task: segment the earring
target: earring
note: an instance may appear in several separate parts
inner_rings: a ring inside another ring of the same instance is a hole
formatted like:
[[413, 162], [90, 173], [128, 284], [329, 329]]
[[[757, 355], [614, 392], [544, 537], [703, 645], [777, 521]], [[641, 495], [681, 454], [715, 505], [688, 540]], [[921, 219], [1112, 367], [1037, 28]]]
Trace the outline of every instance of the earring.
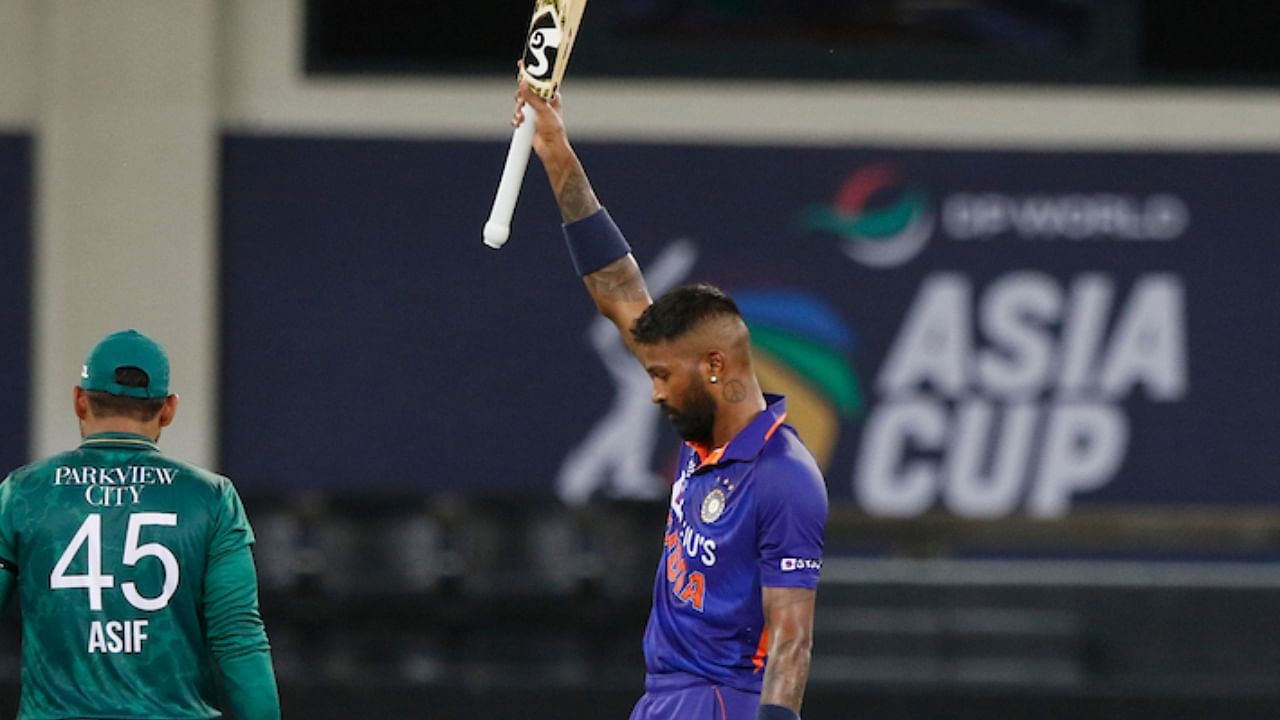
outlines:
[[718, 376], [714, 374], [712, 374], [709, 378], [710, 384], [714, 384], [718, 383]]

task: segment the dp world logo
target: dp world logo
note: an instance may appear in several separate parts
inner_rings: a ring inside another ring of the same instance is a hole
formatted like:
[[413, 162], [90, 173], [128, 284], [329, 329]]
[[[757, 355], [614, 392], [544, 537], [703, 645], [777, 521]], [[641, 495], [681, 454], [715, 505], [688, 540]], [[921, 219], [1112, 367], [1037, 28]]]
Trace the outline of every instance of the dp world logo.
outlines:
[[878, 164], [859, 169], [844, 182], [831, 205], [812, 206], [803, 212], [800, 222], [808, 230], [834, 233], [843, 239], [843, 251], [854, 260], [872, 268], [889, 268], [901, 265], [918, 255], [927, 243], [935, 228], [935, 217], [926, 194], [921, 188], [901, 184], [896, 168], [888, 164]]

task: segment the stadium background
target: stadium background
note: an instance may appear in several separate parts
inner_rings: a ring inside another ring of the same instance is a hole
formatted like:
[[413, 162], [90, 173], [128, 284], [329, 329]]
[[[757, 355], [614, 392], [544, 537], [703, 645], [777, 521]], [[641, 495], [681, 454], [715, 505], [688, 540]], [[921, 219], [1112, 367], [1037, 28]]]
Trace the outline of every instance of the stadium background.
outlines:
[[[906, 2], [802, 3], [784, 26], [770, 3], [700, 3], [665, 35], [645, 25], [664, 4], [594, 1], [566, 91], [570, 126], [602, 198], [624, 226], [656, 285], [705, 277], [743, 299], [767, 383], [797, 398], [796, 420], [825, 465], [834, 505], [806, 717], [1275, 717], [1280, 709], [1280, 494], [1277, 479], [1275, 205], [1280, 143], [1280, 61], [1243, 37], [1274, 37], [1275, 19], [1240, 11], [1205, 17], [1198, 5], [1085, 2], [999, 3], [970, 2], [938, 23], [999, 31], [942, 34]], [[183, 411], [163, 442], [168, 453], [229, 472], [240, 486], [258, 531], [263, 598], [287, 712], [292, 717], [620, 717], [641, 690], [640, 644], [674, 439], [644, 404], [643, 378], [609, 370], [619, 349], [599, 328], [560, 248], [554, 204], [533, 167], [508, 249], [494, 254], [477, 239], [507, 141], [511, 81], [502, 46], [518, 47], [527, 13], [479, 3], [453, 14], [406, 3], [0, 0], [0, 326], [7, 340], [0, 364], [8, 410], [0, 422], [0, 459], [9, 467], [75, 442], [68, 389], [92, 340], [118, 326], [142, 327], [170, 347]], [[0, 658], [1, 699], [15, 707], [18, 649], [12, 627]]]

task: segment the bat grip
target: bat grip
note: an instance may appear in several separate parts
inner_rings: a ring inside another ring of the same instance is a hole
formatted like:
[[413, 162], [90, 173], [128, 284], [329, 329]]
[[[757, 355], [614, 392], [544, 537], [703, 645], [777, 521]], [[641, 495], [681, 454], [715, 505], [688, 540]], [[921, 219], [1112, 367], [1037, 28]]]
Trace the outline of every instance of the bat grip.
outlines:
[[501, 248], [508, 240], [510, 233], [510, 224], [520, 192], [531, 151], [536, 122], [536, 113], [531, 105], [525, 104], [522, 109], [525, 120], [514, 132], [489, 218], [484, 227], [483, 233], [484, 243], [494, 249]]

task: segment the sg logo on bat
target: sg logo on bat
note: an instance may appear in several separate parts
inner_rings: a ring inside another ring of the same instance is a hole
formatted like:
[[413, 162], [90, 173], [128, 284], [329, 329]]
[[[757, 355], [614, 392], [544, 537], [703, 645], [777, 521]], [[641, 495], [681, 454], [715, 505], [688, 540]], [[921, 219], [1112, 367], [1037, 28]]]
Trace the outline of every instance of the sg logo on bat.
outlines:
[[544, 96], [553, 95], [555, 91], [554, 74], [563, 35], [560, 18], [555, 4], [548, 4], [538, 10], [531, 23], [524, 56], [524, 71], [530, 83], [539, 94]]

